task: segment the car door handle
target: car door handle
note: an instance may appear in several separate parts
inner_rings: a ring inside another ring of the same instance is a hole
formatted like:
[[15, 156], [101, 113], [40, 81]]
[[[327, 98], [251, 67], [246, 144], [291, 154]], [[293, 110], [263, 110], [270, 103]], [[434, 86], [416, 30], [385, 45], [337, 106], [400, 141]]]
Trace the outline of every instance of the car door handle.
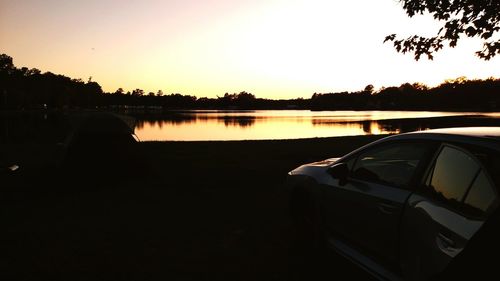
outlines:
[[394, 214], [395, 212], [399, 207], [393, 204], [389, 203], [379, 203], [378, 206], [378, 208], [382, 213], [387, 214]]
[[454, 249], [456, 246], [456, 242], [445, 235], [441, 233], [438, 233], [437, 237], [438, 243], [440, 246], [441, 247], [449, 250], [450, 249]]

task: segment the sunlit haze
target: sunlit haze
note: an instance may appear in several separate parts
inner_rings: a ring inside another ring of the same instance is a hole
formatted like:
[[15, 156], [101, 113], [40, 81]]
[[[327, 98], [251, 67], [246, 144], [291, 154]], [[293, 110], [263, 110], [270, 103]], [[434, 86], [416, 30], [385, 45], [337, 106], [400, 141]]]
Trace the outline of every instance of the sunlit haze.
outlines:
[[384, 37], [393, 32], [405, 37], [412, 34], [434, 35], [440, 27], [429, 15], [409, 19], [397, 0], [384, 0], [323, 1], [315, 0], [282, 1], [276, 0], [206, 0], [202, 1], [184, 0], [89, 0], [83, 1], [49, 0], [0, 0], [0, 52], [12, 56], [16, 66], [26, 66], [86, 80], [90, 77], [101, 85], [105, 91], [113, 92], [121, 86], [125, 91], [141, 88], [146, 92], [182, 93], [202, 97], [214, 97], [226, 93], [246, 91], [262, 98], [308, 98], [315, 92], [358, 91], [370, 83], [376, 87], [399, 85], [405, 82], [422, 82], [431, 86], [436, 85], [446, 79], [462, 76], [477, 78], [500, 77], [500, 57], [484, 62], [473, 54], [482, 47], [480, 40], [461, 40], [455, 49], [446, 48], [435, 56], [434, 61], [414, 61], [412, 56], [397, 53], [390, 44], [383, 44]]

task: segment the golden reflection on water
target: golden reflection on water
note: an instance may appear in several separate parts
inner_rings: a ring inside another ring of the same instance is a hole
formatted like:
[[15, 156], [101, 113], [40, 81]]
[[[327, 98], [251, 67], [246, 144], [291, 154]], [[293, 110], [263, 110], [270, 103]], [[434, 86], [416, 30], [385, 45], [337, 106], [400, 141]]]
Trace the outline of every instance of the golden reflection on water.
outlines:
[[[366, 134], [363, 129], [363, 125], [356, 123], [338, 123], [333, 125], [321, 126], [317, 126], [311, 123], [303, 122], [296, 122], [287, 120], [283, 121], [271, 122], [260, 119], [251, 125], [245, 124], [241, 124], [235, 121], [225, 121], [215, 120], [211, 122], [202, 121], [185, 123], [181, 125], [163, 122], [148, 123], [144, 123], [140, 129], [136, 129], [136, 134], [141, 141], [154, 140], [247, 140], [272, 139], [287, 139], [317, 137], [356, 135]], [[381, 132], [379, 128], [374, 129], [375, 124], [370, 126], [370, 130]]]
[[[452, 116], [464, 115], [477, 113], [450, 112], [400, 111], [324, 111], [320, 112], [293, 110], [263, 110], [261, 111], [194, 111], [180, 112], [158, 119], [141, 120], [137, 122], [135, 133], [141, 141], [160, 140], [250, 140], [273, 139], [289, 139], [357, 135], [397, 133], [402, 132], [403, 120], [416, 120], [420, 118]], [[410, 130], [421, 130], [429, 128], [417, 123], [411, 125]]]

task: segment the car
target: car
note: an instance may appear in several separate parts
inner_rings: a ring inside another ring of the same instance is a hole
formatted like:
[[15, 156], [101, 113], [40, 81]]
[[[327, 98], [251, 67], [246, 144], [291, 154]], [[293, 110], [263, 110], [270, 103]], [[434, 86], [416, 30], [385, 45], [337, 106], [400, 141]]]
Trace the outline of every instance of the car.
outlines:
[[302, 236], [311, 246], [332, 249], [381, 280], [427, 280], [444, 271], [449, 263], [464, 249], [469, 241], [498, 206], [500, 182], [500, 127], [470, 127], [438, 129], [393, 135], [371, 143], [341, 157], [303, 165], [288, 173], [286, 184], [291, 193], [291, 213], [301, 233], [309, 233]]

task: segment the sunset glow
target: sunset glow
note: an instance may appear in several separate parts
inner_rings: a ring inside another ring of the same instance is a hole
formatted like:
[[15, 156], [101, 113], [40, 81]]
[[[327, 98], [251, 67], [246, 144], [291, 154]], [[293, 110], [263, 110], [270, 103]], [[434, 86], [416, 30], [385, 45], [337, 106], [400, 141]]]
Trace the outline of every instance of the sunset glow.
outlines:
[[357, 91], [372, 83], [376, 88], [401, 84], [405, 82], [421, 82], [433, 86], [447, 79], [462, 76], [477, 78], [500, 77], [500, 57], [487, 62], [474, 57], [474, 52], [482, 48], [478, 40], [462, 40], [456, 49], [446, 48], [431, 61], [424, 59], [415, 63], [412, 56], [397, 53], [390, 44], [382, 44], [385, 36], [394, 32], [404, 37], [412, 34], [433, 35], [440, 26], [427, 15], [409, 20], [398, 2], [393, 0], [373, 1], [366, 0], [342, 1], [299, 0], [295, 1], [266, 0], [246, 1], [212, 0], [208, 1], [110, 0], [67, 1], [49, 0], [0, 0], [0, 52], [13, 56], [16, 66], [26, 66], [86, 80], [90, 77], [101, 85], [105, 91], [113, 92], [121, 86], [125, 91], [141, 88], [146, 92], [182, 93], [202, 97], [214, 97], [229, 92], [247, 91], [263, 98], [308, 98], [315, 92]]

